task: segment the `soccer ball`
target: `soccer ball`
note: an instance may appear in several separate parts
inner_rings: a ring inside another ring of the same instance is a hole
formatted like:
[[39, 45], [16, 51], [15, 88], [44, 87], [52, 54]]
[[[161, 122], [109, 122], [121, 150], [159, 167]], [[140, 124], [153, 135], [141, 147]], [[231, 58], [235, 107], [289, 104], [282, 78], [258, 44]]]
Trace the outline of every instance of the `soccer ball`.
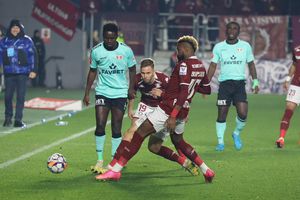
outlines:
[[55, 174], [62, 173], [67, 167], [67, 162], [65, 158], [62, 154], [58, 153], [55, 153], [49, 157], [47, 163], [47, 168], [53, 173], [57, 173]]

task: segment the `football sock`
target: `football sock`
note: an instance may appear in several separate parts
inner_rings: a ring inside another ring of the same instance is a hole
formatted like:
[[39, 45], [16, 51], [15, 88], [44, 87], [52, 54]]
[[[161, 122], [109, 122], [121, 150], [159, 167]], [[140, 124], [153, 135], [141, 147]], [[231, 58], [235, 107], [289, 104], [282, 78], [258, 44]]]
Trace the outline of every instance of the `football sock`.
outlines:
[[103, 136], [95, 136], [96, 146], [96, 150], [98, 158], [98, 160], [103, 160], [103, 152], [104, 148], [105, 138], [106, 135], [101, 135]]
[[287, 129], [288, 130], [290, 122], [291, 117], [292, 119], [293, 112], [292, 110], [286, 109], [281, 122], [280, 127], [280, 137], [284, 138], [286, 134]]
[[185, 158], [180, 156], [175, 152], [171, 149], [167, 147], [163, 146], [162, 145], [160, 149], [158, 153], [157, 151], [157, 155], [161, 156], [171, 161], [173, 161], [179, 163], [181, 165], [183, 165], [185, 160]]
[[122, 140], [122, 137], [120, 137], [116, 138], [112, 137], [111, 144], [112, 145], [111, 148], [111, 152], [112, 158], [113, 158], [116, 152], [116, 151]]
[[200, 167], [200, 169], [204, 175], [206, 173], [207, 169], [209, 169], [207, 165], [203, 162], [199, 167]]
[[124, 147], [124, 151], [123, 152], [121, 156], [120, 154], [120, 158], [118, 161], [114, 166], [112, 170], [116, 172], [118, 172], [122, 170], [122, 169], [133, 156], [137, 153], [141, 146], [144, 140], [144, 138], [137, 133], [135, 132], [132, 139], [130, 143]]
[[240, 119], [237, 115], [236, 120], [236, 125], [235, 129], [233, 133], [237, 135], [239, 135], [245, 126], [246, 122], [247, 121]]
[[109, 166], [112, 167], [114, 166], [120, 157], [120, 156], [124, 150], [124, 147], [130, 143], [130, 142], [126, 140], [122, 140], [120, 144], [117, 149], [112, 161], [110, 162]]
[[218, 141], [218, 144], [224, 144], [224, 135], [226, 128], [226, 122], [216, 122], [216, 129]]
[[176, 146], [178, 146], [185, 155], [186, 156], [193, 162], [198, 166], [200, 167], [203, 162], [203, 161], [198, 155], [192, 146], [187, 143], [182, 139], [183, 140], [180, 140]]
[[180, 157], [184, 157], [182, 158], [186, 159], [186, 157], [180, 149], [176, 148], [176, 145], [175, 147]]

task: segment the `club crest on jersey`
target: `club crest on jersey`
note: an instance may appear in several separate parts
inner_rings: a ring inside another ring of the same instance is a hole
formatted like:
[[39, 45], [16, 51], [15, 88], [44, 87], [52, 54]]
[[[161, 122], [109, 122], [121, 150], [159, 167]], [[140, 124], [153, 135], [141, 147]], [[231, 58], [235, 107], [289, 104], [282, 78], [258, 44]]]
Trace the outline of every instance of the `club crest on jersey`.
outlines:
[[123, 58], [123, 56], [121, 55], [116, 55], [116, 59], [118, 60], [122, 60]]
[[179, 74], [180, 75], [186, 75], [187, 73], [187, 67], [185, 63], [183, 63], [180, 65]]
[[243, 50], [243, 48], [237, 48], [237, 52], [242, 52]]

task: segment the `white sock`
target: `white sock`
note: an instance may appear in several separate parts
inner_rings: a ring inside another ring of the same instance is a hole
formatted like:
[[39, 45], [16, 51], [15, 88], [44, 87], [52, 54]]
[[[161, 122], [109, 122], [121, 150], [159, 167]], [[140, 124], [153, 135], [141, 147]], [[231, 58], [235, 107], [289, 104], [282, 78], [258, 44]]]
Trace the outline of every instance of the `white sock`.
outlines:
[[116, 163], [112, 168], [111, 170], [115, 172], [120, 172], [123, 168], [123, 166], [122, 166], [118, 163]]
[[209, 170], [209, 167], [203, 162], [200, 166], [200, 168], [203, 174], [205, 174], [208, 168]]

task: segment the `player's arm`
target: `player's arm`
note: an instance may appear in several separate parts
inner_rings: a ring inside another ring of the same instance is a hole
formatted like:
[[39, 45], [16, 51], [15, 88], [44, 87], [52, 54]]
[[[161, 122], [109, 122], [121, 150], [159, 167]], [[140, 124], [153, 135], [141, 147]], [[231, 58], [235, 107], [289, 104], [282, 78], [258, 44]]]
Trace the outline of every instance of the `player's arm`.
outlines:
[[205, 75], [201, 81], [197, 89], [198, 92], [205, 95], [210, 95], [211, 93], [211, 89], [210, 82], [207, 75]]
[[97, 69], [95, 68], [90, 68], [87, 78], [87, 82], [85, 90], [85, 94], [83, 100], [84, 105], [88, 106], [90, 104], [90, 100], [89, 96], [90, 90], [97, 75]]
[[135, 65], [129, 68], [129, 82], [128, 97], [130, 99], [134, 99], [135, 95], [134, 85], [135, 85], [136, 69], [136, 65]]
[[134, 114], [134, 99], [130, 99], [128, 103], [128, 116], [132, 121]]
[[213, 77], [217, 67], [217, 63], [211, 62], [209, 66], [208, 72], [207, 75], [209, 82], [212, 80], [212, 76]]
[[187, 99], [188, 95], [188, 84], [181, 84], [180, 87], [180, 91], [178, 95], [177, 101], [170, 115], [165, 124], [166, 128], [171, 132], [169, 133], [173, 133], [175, 129], [176, 125], [176, 118], [178, 114], [182, 108], [184, 104]]
[[257, 74], [255, 66], [254, 61], [252, 61], [248, 63], [249, 71], [252, 77], [253, 82], [252, 83], [252, 92], [253, 90], [255, 94], [257, 94], [259, 90], [259, 82], [257, 78]]
[[287, 76], [283, 86], [285, 90], [287, 90], [290, 82], [291, 81], [294, 74], [296, 70], [296, 66], [294, 62], [293, 62], [289, 70], [288, 76]]

